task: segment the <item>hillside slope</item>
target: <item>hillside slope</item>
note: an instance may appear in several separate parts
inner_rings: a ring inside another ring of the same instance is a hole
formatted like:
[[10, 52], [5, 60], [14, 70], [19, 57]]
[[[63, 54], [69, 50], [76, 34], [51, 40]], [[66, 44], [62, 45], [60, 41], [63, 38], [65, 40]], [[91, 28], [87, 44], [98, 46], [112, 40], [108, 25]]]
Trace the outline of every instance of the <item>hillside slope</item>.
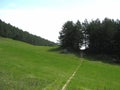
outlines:
[[1, 19], [0, 22], [0, 36], [10, 38], [12, 39], [21, 41], [29, 43], [34, 45], [41, 46], [51, 46], [56, 45], [54, 42], [47, 40], [39, 36], [34, 35], [29, 33], [30, 32], [24, 31], [8, 23], [7, 25], [7, 23], [2, 21]]
[[[21, 42], [5, 38], [0, 38], [0, 90], [61, 90], [63, 86], [79, 64], [80, 62], [80, 58], [76, 57], [75, 55], [69, 54], [61, 54], [57, 51], [51, 51], [57, 47], [37, 46], [35, 46]], [[66, 89], [67, 90], [120, 90], [120, 66], [105, 64], [101, 62], [90, 61], [85, 59], [84, 60], [81, 66], [78, 70], [76, 74], [68, 85]]]
[[43, 89], [52, 90], [60, 90], [62, 86], [65, 82], [67, 78], [71, 75], [72, 71], [76, 68], [76, 65], [78, 65], [78, 58], [72, 55], [61, 55], [55, 52], [48, 51], [54, 48], [53, 47], [35, 46], [31, 45], [21, 42], [9, 39], [4, 38], [0, 38], [0, 90], [22, 90], [39, 90]]

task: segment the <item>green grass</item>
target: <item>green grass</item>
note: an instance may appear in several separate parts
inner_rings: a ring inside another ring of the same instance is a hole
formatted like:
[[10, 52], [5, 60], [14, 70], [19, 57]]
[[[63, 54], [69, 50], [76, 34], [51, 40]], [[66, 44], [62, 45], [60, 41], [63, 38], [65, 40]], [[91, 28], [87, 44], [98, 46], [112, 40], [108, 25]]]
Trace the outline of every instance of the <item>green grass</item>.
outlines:
[[[0, 37], [0, 90], [60, 90], [67, 80], [71, 75], [79, 64], [81, 59], [72, 54], [61, 54], [57, 51], [51, 51], [57, 47], [54, 47], [35, 46], [21, 42], [9, 39], [3, 38]], [[78, 70], [78, 71], [70, 83], [67, 87], [66, 90], [120, 90], [120, 66], [105, 64], [101, 62], [91, 61], [84, 59], [84, 60], [81, 66]]]
[[55, 47], [33, 46], [25, 43], [8, 39], [2, 38], [0, 38], [0, 90], [40, 90], [44, 89], [51, 90], [60, 90], [67, 79], [71, 74], [78, 64], [78, 61], [79, 59], [73, 55], [69, 55], [59, 54], [59, 52], [51, 52], [49, 51]]
[[67, 88], [67, 90], [120, 90], [120, 66], [111, 65], [109, 64], [105, 64], [101, 62], [92, 61], [84, 60], [76, 75], [75, 76], [72, 80], [72, 81]]

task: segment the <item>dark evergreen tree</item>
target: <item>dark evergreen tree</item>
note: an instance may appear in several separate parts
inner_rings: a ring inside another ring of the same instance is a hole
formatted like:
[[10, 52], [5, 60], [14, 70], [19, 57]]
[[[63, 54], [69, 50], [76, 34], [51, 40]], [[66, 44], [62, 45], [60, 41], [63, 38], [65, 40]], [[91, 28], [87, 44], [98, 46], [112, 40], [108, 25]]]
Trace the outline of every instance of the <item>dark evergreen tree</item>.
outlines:
[[69, 21], [67, 22], [63, 25], [62, 31], [60, 33], [60, 37], [59, 38], [61, 43], [61, 47], [64, 48], [66, 48], [70, 50], [70, 49], [76, 51], [78, 51], [81, 46], [82, 46], [83, 41], [82, 37], [83, 39], [82, 29], [81, 24], [78, 20], [76, 24], [75, 24], [71, 21]]
[[88, 46], [90, 51], [96, 53], [100, 53], [102, 48], [101, 47], [103, 43], [102, 44], [102, 39], [100, 39], [104, 37], [102, 37], [103, 35], [102, 34], [101, 23], [99, 19], [98, 19], [94, 21], [91, 21], [87, 28], [87, 32], [89, 37], [89, 46]]
[[88, 22], [86, 18], [82, 24], [82, 28], [83, 38], [83, 45], [82, 46], [86, 48], [88, 48], [89, 42], [89, 35], [87, 30], [88, 28], [89, 23]]

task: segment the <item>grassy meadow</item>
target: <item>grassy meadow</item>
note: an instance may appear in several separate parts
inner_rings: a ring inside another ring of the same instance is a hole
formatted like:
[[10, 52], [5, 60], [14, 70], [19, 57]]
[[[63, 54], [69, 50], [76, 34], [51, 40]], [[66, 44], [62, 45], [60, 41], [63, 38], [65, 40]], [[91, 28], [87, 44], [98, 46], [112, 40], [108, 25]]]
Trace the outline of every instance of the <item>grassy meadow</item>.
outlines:
[[84, 60], [82, 64], [74, 78], [73, 78], [71, 82], [67, 88], [66, 90], [120, 90], [120, 66], [111, 65], [102, 63], [103, 62], [98, 62], [94, 61]]
[[[54, 51], [55, 47], [39, 46], [35, 46], [25, 43], [13, 40], [0, 37], [0, 90], [61, 90], [63, 86], [79, 64], [80, 62], [80, 58], [72, 54], [62, 54], [58, 51]], [[120, 90], [120, 66], [116, 65], [112, 65], [103, 63], [99, 61], [91, 61], [87, 59], [83, 59], [83, 61], [80, 67], [75, 75], [71, 81], [66, 88], [66, 90]]]

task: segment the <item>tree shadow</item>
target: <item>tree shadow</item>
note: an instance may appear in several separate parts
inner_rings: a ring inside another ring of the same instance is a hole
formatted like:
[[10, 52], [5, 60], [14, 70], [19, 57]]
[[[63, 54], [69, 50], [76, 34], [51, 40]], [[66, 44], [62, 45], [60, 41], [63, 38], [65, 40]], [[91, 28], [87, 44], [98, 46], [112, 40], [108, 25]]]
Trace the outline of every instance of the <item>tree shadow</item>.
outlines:
[[56, 52], [61, 51], [61, 48], [59, 47], [54, 47], [56, 48], [52, 48], [47, 51], [51, 52]]
[[64, 49], [60, 47], [55, 47], [57, 48], [52, 48], [47, 51], [52, 52], [57, 52], [61, 54], [76, 54], [74, 52], [67, 49]]
[[108, 55], [99, 55], [94, 54], [90, 55], [85, 55], [84, 58], [90, 61], [98, 61], [109, 64], [116, 65], [120, 65], [120, 61], [119, 63], [120, 60], [119, 60], [114, 57], [112, 57]]
[[83, 51], [82, 54], [84, 55], [81, 55], [81, 52], [65, 51], [67, 50], [65, 49], [63, 49], [59, 47], [55, 47], [57, 48], [52, 48], [47, 51], [52, 52], [58, 52], [60, 54], [67, 54], [65, 55], [69, 54], [73, 54], [77, 57], [79, 58], [83, 58], [90, 61], [94, 61], [98, 62], [96, 61], [101, 62], [114, 65], [120, 65], [120, 61], [119, 63], [120, 60], [117, 60], [117, 59], [113, 57], [108, 55], [96, 54], [85, 54], [87, 53]]

